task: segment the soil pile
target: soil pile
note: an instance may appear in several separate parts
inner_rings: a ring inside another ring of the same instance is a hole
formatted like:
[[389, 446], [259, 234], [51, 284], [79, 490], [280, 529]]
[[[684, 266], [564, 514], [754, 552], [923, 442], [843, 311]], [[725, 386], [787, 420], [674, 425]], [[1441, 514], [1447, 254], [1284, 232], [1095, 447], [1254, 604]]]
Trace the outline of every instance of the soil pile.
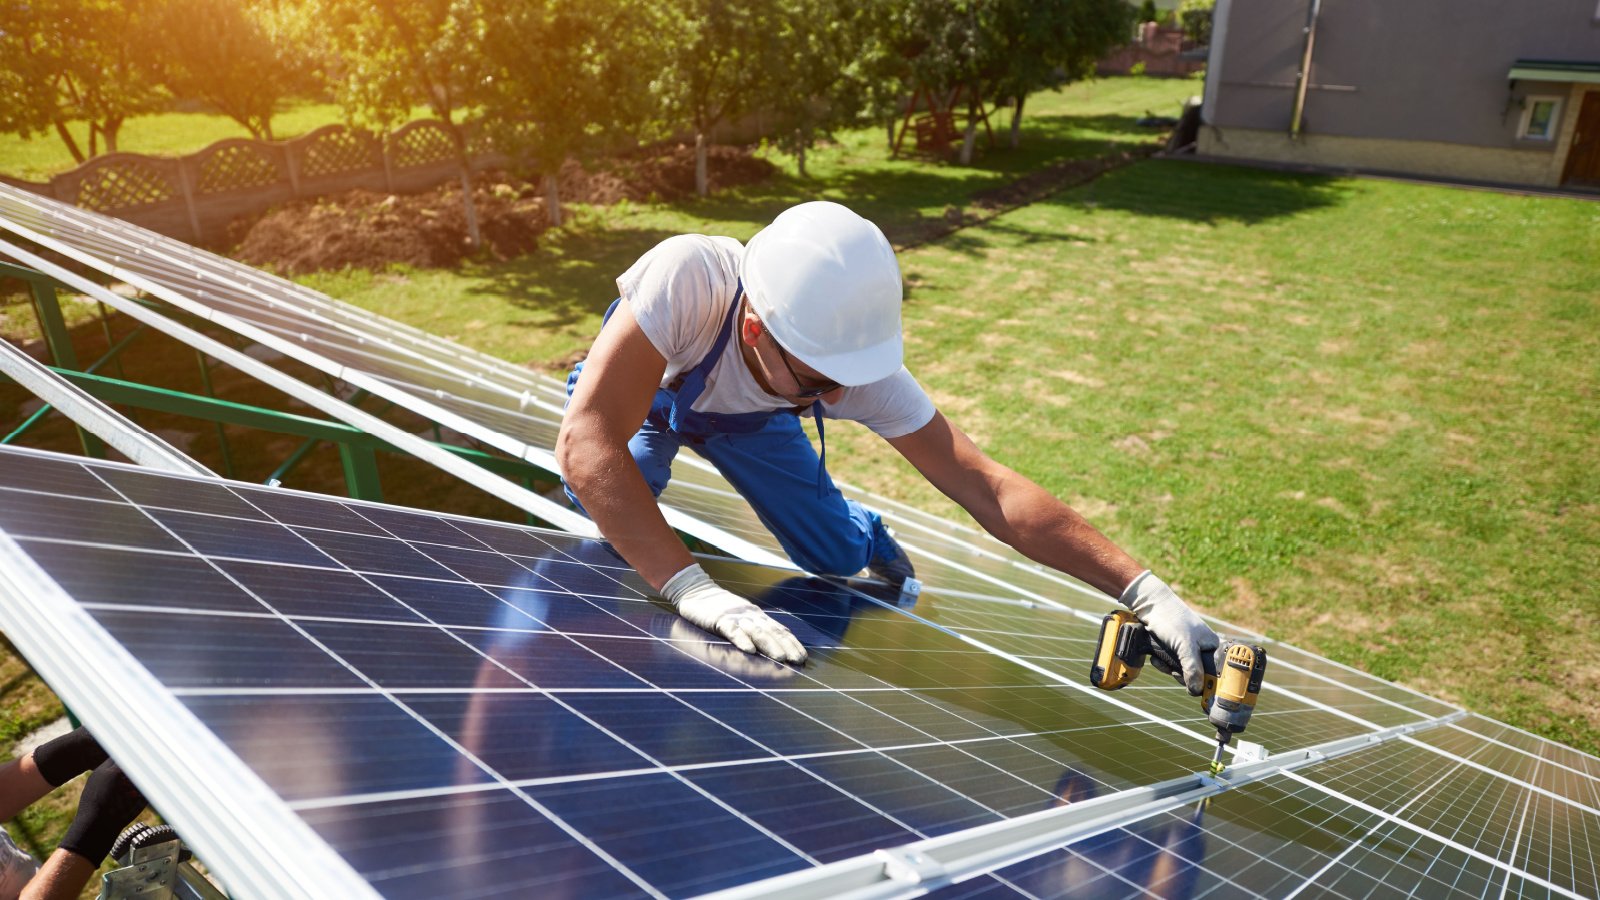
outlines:
[[[352, 267], [377, 269], [394, 263], [427, 268], [452, 268], [473, 254], [468, 237], [459, 181], [452, 181], [425, 192], [405, 196], [358, 190], [288, 204], [235, 224], [229, 236], [231, 257], [287, 275]], [[678, 199], [694, 193], [694, 151], [687, 145], [654, 148], [605, 161], [588, 170], [569, 161], [558, 176], [562, 202], [594, 204]], [[504, 260], [532, 251], [548, 223], [540, 185], [499, 171], [476, 174], [472, 187], [483, 243], [482, 256]], [[751, 156], [747, 148], [720, 146], [710, 148], [708, 174], [712, 190], [763, 181], [777, 170], [769, 161]]]

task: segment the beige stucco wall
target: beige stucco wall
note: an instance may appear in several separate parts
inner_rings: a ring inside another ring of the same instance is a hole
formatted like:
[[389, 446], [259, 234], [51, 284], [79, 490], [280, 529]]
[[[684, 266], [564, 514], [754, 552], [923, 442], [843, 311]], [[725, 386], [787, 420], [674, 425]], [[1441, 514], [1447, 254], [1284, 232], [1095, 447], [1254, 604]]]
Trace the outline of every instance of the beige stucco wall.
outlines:
[[1307, 133], [1292, 141], [1285, 132], [1201, 126], [1198, 153], [1206, 155], [1328, 167], [1410, 173], [1440, 177], [1543, 186], [1559, 185], [1584, 93], [1600, 90], [1600, 85], [1574, 85], [1550, 85], [1550, 89], [1529, 92], [1564, 96], [1560, 127], [1553, 147], [1518, 141], [1519, 145], [1499, 148], [1439, 142], [1348, 137]]

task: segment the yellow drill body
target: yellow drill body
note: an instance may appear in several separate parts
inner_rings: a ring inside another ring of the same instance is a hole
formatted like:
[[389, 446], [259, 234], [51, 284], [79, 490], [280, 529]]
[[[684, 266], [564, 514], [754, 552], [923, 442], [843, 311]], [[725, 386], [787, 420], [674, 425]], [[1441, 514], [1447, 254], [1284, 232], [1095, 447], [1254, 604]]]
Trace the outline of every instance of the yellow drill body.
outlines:
[[[1267, 659], [1265, 650], [1259, 646], [1224, 639], [1213, 658], [1205, 659], [1206, 669], [1201, 700], [1202, 709], [1216, 730], [1217, 750], [1211, 765], [1212, 775], [1221, 773], [1224, 752], [1233, 735], [1243, 732], [1254, 710], [1262, 686]], [[1096, 655], [1091, 665], [1090, 683], [1106, 691], [1120, 689], [1137, 678], [1147, 658], [1152, 655], [1160, 657], [1171, 667], [1177, 668], [1176, 656], [1148, 631], [1130, 611], [1116, 610], [1105, 616], [1102, 622]]]

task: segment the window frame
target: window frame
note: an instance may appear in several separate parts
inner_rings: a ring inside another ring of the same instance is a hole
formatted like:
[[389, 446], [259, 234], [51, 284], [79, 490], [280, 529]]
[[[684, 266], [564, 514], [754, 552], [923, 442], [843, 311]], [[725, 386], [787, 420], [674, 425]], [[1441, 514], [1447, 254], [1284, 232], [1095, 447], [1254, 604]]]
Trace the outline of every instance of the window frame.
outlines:
[[[1564, 97], [1552, 94], [1527, 95], [1523, 100], [1523, 111], [1518, 128], [1517, 137], [1520, 140], [1544, 143], [1553, 143], [1559, 134], [1562, 109]], [[1549, 102], [1552, 107], [1547, 134], [1534, 134], [1529, 132], [1529, 128], [1535, 108], [1539, 103]]]

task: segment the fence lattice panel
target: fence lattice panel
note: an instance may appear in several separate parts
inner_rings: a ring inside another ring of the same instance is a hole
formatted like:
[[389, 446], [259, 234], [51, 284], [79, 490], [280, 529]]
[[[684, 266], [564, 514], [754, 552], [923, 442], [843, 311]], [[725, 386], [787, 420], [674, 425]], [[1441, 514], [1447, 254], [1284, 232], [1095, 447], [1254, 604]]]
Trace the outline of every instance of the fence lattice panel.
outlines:
[[252, 143], [241, 143], [220, 147], [198, 162], [196, 187], [199, 193], [218, 193], [272, 185], [281, 181], [283, 177], [275, 160], [264, 148]]
[[86, 173], [77, 186], [75, 203], [80, 206], [99, 211], [124, 209], [152, 205], [169, 201], [179, 196], [180, 189], [169, 174], [151, 165], [135, 161], [124, 161], [106, 165], [93, 172]]
[[312, 177], [364, 170], [373, 167], [375, 162], [371, 147], [366, 139], [354, 132], [343, 128], [326, 131], [311, 138], [304, 147], [301, 171], [305, 176]]
[[390, 151], [392, 164], [397, 168], [406, 168], [437, 163], [452, 160], [455, 156], [454, 142], [444, 126], [434, 122], [423, 121], [411, 124], [396, 132], [390, 139]]

